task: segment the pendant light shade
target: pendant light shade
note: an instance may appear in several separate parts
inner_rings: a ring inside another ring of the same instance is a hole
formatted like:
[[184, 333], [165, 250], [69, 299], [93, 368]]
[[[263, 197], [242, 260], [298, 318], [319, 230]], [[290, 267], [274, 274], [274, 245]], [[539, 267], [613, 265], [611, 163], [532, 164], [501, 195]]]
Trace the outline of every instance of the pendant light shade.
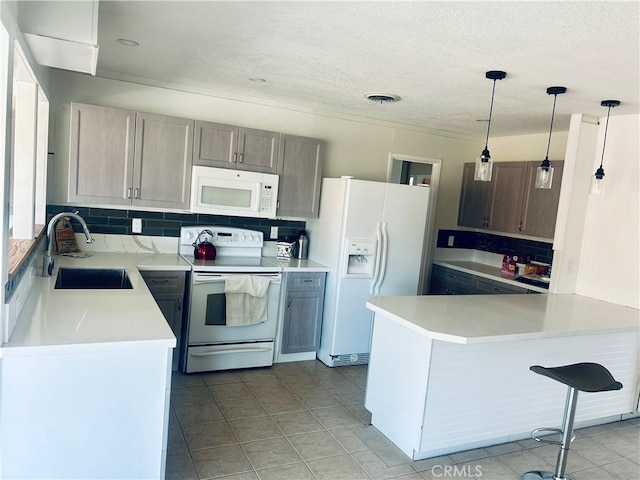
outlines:
[[492, 114], [496, 80], [503, 80], [506, 76], [506, 72], [502, 71], [487, 71], [485, 75], [488, 79], [493, 80], [493, 85], [488, 123], [485, 146], [480, 156], [476, 158], [474, 180], [479, 181], [491, 181], [492, 169], [493, 164], [488, 147], [488, 143]]
[[552, 184], [553, 176], [553, 167], [550, 166], [550, 163], [548, 158], [552, 132], [555, 110], [557, 95], [566, 93], [566, 88], [559, 86], [547, 88], [547, 94], [554, 95], [554, 99], [551, 120], [546, 154], [545, 158], [539, 167], [537, 168], [535, 184], [535, 188], [542, 189], [550, 189]]
[[607, 115], [604, 134], [601, 161], [599, 166], [591, 179], [590, 194], [597, 195], [604, 195], [604, 185], [605, 173], [603, 167], [603, 165], [608, 127], [611, 108], [621, 105], [619, 100], [601, 100], [601, 106], [608, 107]]

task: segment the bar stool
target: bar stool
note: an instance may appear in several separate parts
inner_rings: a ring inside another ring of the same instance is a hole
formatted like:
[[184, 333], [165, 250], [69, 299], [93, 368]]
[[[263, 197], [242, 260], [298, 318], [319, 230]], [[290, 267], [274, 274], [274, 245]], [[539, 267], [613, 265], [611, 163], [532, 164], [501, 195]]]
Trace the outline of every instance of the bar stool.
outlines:
[[[615, 380], [609, 371], [603, 366], [596, 363], [585, 362], [562, 366], [547, 368], [536, 365], [529, 367], [533, 372], [550, 378], [568, 386], [562, 429], [548, 428], [544, 427], [533, 430], [531, 435], [534, 440], [541, 442], [559, 445], [559, 450], [555, 472], [545, 471], [531, 471], [523, 474], [522, 480], [539, 480], [543, 479], [564, 480], [574, 480], [565, 474], [568, 453], [572, 442], [575, 438], [573, 427], [577, 402], [578, 391], [591, 392], [602, 392], [622, 389], [623, 385]], [[544, 432], [561, 434], [561, 441], [546, 440], [537, 436]]]

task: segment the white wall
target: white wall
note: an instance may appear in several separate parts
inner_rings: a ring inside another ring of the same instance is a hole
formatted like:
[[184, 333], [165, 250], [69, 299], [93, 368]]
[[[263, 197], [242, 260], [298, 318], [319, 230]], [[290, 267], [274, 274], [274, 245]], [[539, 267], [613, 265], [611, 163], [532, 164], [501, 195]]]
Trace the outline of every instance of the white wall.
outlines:
[[52, 129], [62, 132], [61, 139], [55, 140], [55, 130], [50, 133], [51, 150], [56, 153], [49, 181], [49, 203], [64, 203], [64, 193], [55, 188], [65, 171], [62, 166], [66, 150], [60, 142], [68, 141], [64, 126], [55, 123], [68, 121], [64, 114], [71, 101], [170, 115], [262, 129], [322, 139], [326, 142], [323, 176], [328, 177], [351, 175], [361, 179], [386, 181], [390, 153], [442, 159], [441, 180], [437, 204], [436, 228], [455, 228], [460, 190], [462, 165], [466, 161], [472, 161], [482, 149], [482, 139], [452, 135], [446, 136], [399, 125], [337, 115], [332, 116], [283, 107], [262, 105], [249, 101], [238, 101], [94, 77], [57, 70], [52, 74], [51, 113]]
[[606, 193], [602, 196], [588, 195], [589, 180], [600, 163], [606, 118], [601, 118], [598, 126], [579, 115], [573, 115], [571, 123], [565, 168], [566, 181], [563, 185], [560, 202], [560, 210], [554, 243], [554, 276], [558, 277], [552, 291], [559, 293], [574, 293], [640, 309], [640, 149], [639, 145], [640, 119], [639, 115], [612, 116], [609, 121], [604, 162]]

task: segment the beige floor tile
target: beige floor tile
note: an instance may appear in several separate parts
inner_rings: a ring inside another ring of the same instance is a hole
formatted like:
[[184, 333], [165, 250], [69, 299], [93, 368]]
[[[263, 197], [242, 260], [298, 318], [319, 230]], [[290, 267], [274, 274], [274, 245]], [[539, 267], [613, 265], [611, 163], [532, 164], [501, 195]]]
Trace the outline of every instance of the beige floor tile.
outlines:
[[328, 390], [318, 384], [306, 390], [295, 392], [296, 395], [305, 406], [306, 408], [310, 409], [323, 408], [341, 405], [340, 401]]
[[[592, 468], [596, 465], [576, 452], [577, 451], [570, 451], [567, 459], [566, 472], [569, 473], [588, 469]], [[557, 447], [559, 446], [549, 445], [533, 450], [536, 455], [542, 458], [553, 465], [556, 465], [559, 448]]]
[[224, 417], [220, 409], [217, 404], [212, 402], [205, 404], [187, 404], [175, 406], [174, 409], [175, 414], [179, 423], [182, 427], [204, 423], [209, 423], [223, 421]]
[[206, 385], [214, 385], [232, 383], [241, 383], [242, 381], [239, 375], [236, 371], [221, 371], [219, 372], [209, 372], [200, 374], [202, 378]]
[[522, 446], [516, 442], [511, 442], [509, 443], [505, 443], [492, 446], [485, 447], [483, 448], [492, 455], [500, 455], [514, 452], [523, 450]]
[[278, 394], [266, 396], [258, 398], [259, 401], [265, 410], [271, 415], [296, 411], [306, 410], [304, 406], [293, 393], [287, 391]]
[[631, 426], [633, 427], [621, 428], [612, 430], [594, 435], [589, 438], [602, 445], [608, 449], [624, 457], [630, 457], [638, 454], [640, 450], [640, 428]]
[[363, 388], [354, 384], [349, 385], [335, 388], [331, 392], [342, 404], [347, 405], [357, 404], [362, 405], [364, 404], [365, 392]]
[[171, 385], [172, 390], [179, 388], [203, 386], [204, 382], [202, 378], [199, 374], [185, 374], [178, 371], [172, 372]]
[[291, 394], [291, 393], [284, 383], [278, 378], [274, 378], [270, 379], [250, 382], [245, 382], [252, 394], [258, 398], [271, 395], [284, 394], [284, 393]]
[[452, 459], [445, 455], [443, 456], [435, 457], [427, 459], [414, 461], [411, 465], [417, 472], [430, 471], [435, 467], [437, 469], [443, 467], [447, 465], [453, 465], [454, 463]]
[[449, 454], [450, 458], [456, 463], [463, 463], [489, 457], [492, 455], [488, 451], [482, 448], [478, 448], [461, 452]]
[[217, 422], [215, 423], [202, 424], [189, 426], [182, 429], [186, 443], [190, 451], [238, 443], [231, 429], [226, 422]]
[[205, 479], [216, 478], [240, 473], [249, 472], [253, 473], [253, 469], [247, 457], [242, 449], [239, 445], [231, 445], [221, 447], [205, 449], [192, 452], [192, 457], [200, 479]]
[[167, 452], [169, 455], [174, 454], [183, 453], [187, 453], [188, 449], [184, 438], [182, 432], [180, 428], [168, 428]]
[[284, 437], [241, 444], [244, 450], [253, 467], [257, 470], [272, 467], [301, 462], [300, 458], [291, 445]]
[[[589, 469], [578, 472], [573, 472], [571, 475], [574, 480], [620, 480], [620, 477], [609, 472], [600, 467], [596, 467]], [[635, 477], [637, 478], [632, 480], [635, 480], [640, 477]]]
[[297, 435], [289, 436], [288, 439], [301, 458], [306, 461], [321, 458], [345, 454], [346, 452], [336, 440], [326, 431], [320, 431], [316, 432], [308, 433]]
[[268, 416], [258, 417], [245, 419], [235, 420], [228, 422], [238, 441], [241, 443], [278, 437], [282, 437], [283, 434], [274, 421]]
[[491, 457], [489, 458], [484, 458], [458, 465], [458, 467], [462, 467], [468, 479], [470, 477], [480, 479], [503, 480], [521, 480], [521, 475], [510, 468], [503, 463]]
[[272, 371], [276, 377], [280, 378], [284, 378], [292, 376], [301, 375], [305, 374], [306, 370], [296, 362], [289, 362], [285, 363], [280, 363], [272, 365]]
[[401, 475], [409, 475], [416, 472], [408, 463], [391, 466], [386, 465], [375, 453], [370, 450], [368, 450], [352, 454], [352, 456], [365, 471], [373, 480], [384, 480], [390, 478], [397, 477]]
[[341, 456], [324, 458], [307, 462], [307, 466], [318, 480], [369, 480], [369, 476], [365, 472], [352, 457], [346, 454]]
[[173, 407], [188, 404], [209, 404], [214, 402], [213, 397], [206, 386], [201, 386], [199, 387], [189, 387], [172, 390], [170, 396], [170, 402]]
[[394, 444], [388, 439], [378, 430], [372, 426], [368, 426], [365, 428], [357, 429], [356, 433], [359, 437], [376, 456], [388, 467], [411, 463], [411, 459], [405, 454]]
[[368, 446], [363, 442], [358, 434], [358, 430], [369, 427], [362, 425], [357, 425], [355, 426], [333, 429], [328, 432], [341, 444], [341, 446], [349, 453], [357, 452], [367, 450]]
[[198, 480], [199, 478], [193, 462], [189, 453], [179, 453], [181, 454], [167, 455], [165, 480]]
[[300, 375], [291, 375], [280, 379], [292, 392], [296, 393], [311, 389], [320, 386], [320, 382], [312, 376], [308, 374], [304, 374]]
[[250, 391], [245, 383], [231, 383], [227, 384], [221, 384], [213, 385], [208, 387], [214, 399], [218, 402], [247, 398], [252, 396]]
[[221, 402], [218, 404], [223, 414], [227, 421], [235, 420], [237, 419], [264, 416], [268, 414], [256, 399], [252, 397], [250, 398]]
[[623, 457], [609, 449], [606, 444], [599, 443], [596, 439], [596, 437], [581, 437], [583, 438], [578, 438], [570, 445], [570, 455], [576, 453], [587, 459], [595, 465], [599, 465], [623, 459]]
[[311, 410], [311, 412], [325, 428], [330, 429], [344, 427], [361, 424], [361, 421], [353, 413], [343, 406], [331, 407]]
[[346, 376], [342, 374], [331, 375], [324, 374], [316, 376], [316, 377], [321, 385], [330, 390], [352, 386], [357, 386], [351, 379]]
[[622, 480], [635, 480], [640, 479], [640, 466], [636, 463], [628, 459], [620, 460], [602, 465], [601, 468], [615, 475]]
[[304, 463], [297, 463], [264, 469], [257, 471], [258, 475], [261, 480], [315, 480], [315, 478], [311, 472]]
[[267, 368], [260, 368], [240, 370], [239, 369], [238, 373], [241, 379], [245, 382], [259, 381], [263, 381], [269, 379], [273, 379], [277, 378], [274, 372], [273, 372], [270, 367]]
[[316, 418], [307, 411], [297, 411], [288, 413], [273, 415], [272, 419], [286, 436], [323, 430], [324, 428], [317, 420]]
[[555, 459], [552, 463], [534, 454], [534, 450], [521, 450], [521, 451], [503, 454], [493, 457], [497, 460], [503, 463], [513, 470], [521, 475], [529, 471], [546, 470], [550, 471], [554, 470], [555, 464]]

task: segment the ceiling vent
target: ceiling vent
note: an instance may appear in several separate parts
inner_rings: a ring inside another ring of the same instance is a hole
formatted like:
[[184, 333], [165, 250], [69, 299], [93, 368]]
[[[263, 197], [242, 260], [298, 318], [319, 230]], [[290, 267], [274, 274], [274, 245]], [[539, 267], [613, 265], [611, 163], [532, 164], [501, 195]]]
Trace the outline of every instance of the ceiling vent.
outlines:
[[381, 93], [365, 93], [365, 98], [369, 99], [369, 100], [383, 104], [384, 103], [391, 103], [399, 101], [401, 97], [397, 95]]

